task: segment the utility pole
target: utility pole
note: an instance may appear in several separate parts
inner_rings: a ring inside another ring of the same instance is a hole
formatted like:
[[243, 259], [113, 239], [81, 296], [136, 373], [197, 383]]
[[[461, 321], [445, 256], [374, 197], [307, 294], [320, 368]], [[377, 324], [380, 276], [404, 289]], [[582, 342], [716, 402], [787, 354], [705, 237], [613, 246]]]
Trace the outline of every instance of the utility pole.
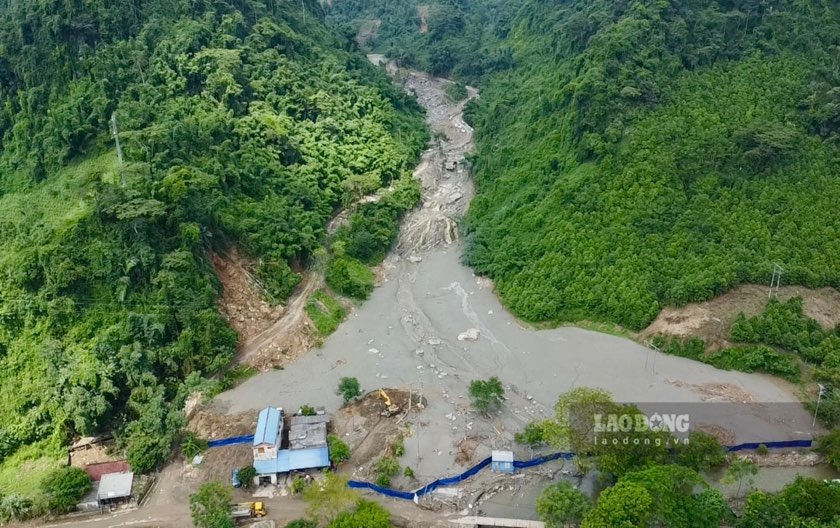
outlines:
[[773, 297], [774, 294], [778, 294], [779, 289], [782, 275], [785, 271], [783, 267], [778, 264], [774, 264], [774, 268], [772, 278], [771, 276], [770, 290], [768, 295], [768, 299]]
[[111, 121], [110, 119], [111, 125], [112, 133], [115, 143], [116, 151], [120, 167], [120, 178], [121, 184], [124, 188], [126, 185], [125, 177], [123, 169], [123, 156], [118, 136], [118, 130], [116, 116], [116, 111], [112, 112]]
[[[416, 422], [417, 447], [417, 465], [419, 471], [419, 465], [421, 460], [420, 441], [420, 429], [419, 412], [418, 414], [418, 418]], [[422, 402], [422, 379], [419, 382], [419, 387], [418, 402]]]
[[814, 416], [812, 424], [812, 428], [814, 428], [816, 423], [818, 412], [819, 406], [822, 398], [826, 392], [826, 388], [822, 384], [818, 384], [819, 389], [818, 398], [817, 404], [816, 404]]

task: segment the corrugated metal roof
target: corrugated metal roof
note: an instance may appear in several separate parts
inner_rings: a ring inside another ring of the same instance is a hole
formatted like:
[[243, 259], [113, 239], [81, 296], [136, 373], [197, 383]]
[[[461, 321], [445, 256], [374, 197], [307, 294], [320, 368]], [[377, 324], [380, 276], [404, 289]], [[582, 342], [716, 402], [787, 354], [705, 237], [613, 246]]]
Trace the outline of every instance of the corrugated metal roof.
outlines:
[[289, 464], [290, 470], [295, 470], [327, 467], [330, 465], [329, 458], [329, 451], [327, 447], [322, 447], [318, 448], [304, 449], [293, 450], [289, 452]]
[[122, 473], [113, 473], [103, 475], [100, 481], [97, 496], [98, 500], [130, 497], [133, 481], [134, 472], [124, 472]]
[[260, 412], [258, 422], [253, 441], [253, 446], [258, 446], [264, 444], [276, 445], [278, 442], [280, 429], [282, 422], [282, 415], [281, 411], [273, 407], [267, 407]]
[[330, 420], [330, 416], [325, 414], [324, 415], [306, 416], [293, 416], [291, 419], [291, 425], [309, 424], [328, 423]]
[[115, 461], [92, 464], [85, 466], [84, 471], [90, 476], [93, 481], [99, 481], [104, 474], [128, 472], [132, 469], [125, 460]]
[[507, 451], [493, 450], [491, 453], [491, 457], [493, 462], [514, 462], [514, 456], [512, 451]]
[[280, 450], [276, 459], [270, 460], [254, 460], [254, 467], [258, 475], [262, 475], [288, 472], [293, 470], [297, 470], [328, 467], [330, 465], [329, 458], [329, 451], [327, 447], [320, 448], [291, 450]]

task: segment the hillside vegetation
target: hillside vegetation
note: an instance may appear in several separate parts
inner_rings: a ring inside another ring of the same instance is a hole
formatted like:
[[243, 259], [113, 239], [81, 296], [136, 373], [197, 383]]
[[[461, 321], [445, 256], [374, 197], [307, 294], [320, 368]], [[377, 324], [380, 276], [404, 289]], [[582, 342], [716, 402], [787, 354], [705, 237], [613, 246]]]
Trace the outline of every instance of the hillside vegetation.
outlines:
[[515, 313], [531, 321], [554, 321], [590, 318], [614, 321], [638, 330], [649, 322], [664, 305], [707, 299], [743, 282], [768, 282], [775, 262], [785, 267], [784, 283], [840, 286], [840, 219], [836, 206], [840, 198], [840, 6], [817, 0], [703, 0], [642, 2], [634, 0], [531, 1], [519, 11], [506, 42], [514, 48], [515, 69], [490, 78], [468, 116], [476, 128], [478, 151], [474, 164], [479, 191], [467, 218], [467, 260], [478, 272], [494, 277], [501, 297]]
[[[209, 376], [225, 371], [235, 351], [236, 335], [222, 319], [215, 304], [220, 288], [206, 254], [236, 244], [259, 263], [256, 271], [271, 301], [281, 303], [301, 279], [297, 271], [324, 250], [326, 222], [339, 208], [385, 186], [395, 190], [373, 215], [387, 228], [419, 193], [409, 171], [426, 139], [420, 108], [359, 56], [340, 51], [347, 46], [325, 28], [319, 3], [242, 0], [146, 0], [83, 2], [61, 1], [0, 2], [0, 313], [0, 460], [43, 438], [56, 446], [75, 436], [115, 429], [136, 471], [148, 470], [167, 457], [179, 426], [184, 398]], [[352, 255], [380, 251], [388, 236], [380, 232], [371, 250], [363, 240], [342, 260], [358, 264]], [[119, 164], [110, 129], [111, 114], [115, 114], [125, 164]], [[348, 238], [363, 229], [350, 225]]]
[[336, 0], [328, 9], [328, 19], [346, 36], [355, 40], [362, 49], [384, 53], [402, 65], [420, 69], [441, 76], [455, 76], [463, 80], [474, 81], [483, 76], [510, 68], [513, 64], [513, 48], [505, 43], [519, 6], [523, 4], [523, 0], [411, 0], [398, 2], [391, 0]]

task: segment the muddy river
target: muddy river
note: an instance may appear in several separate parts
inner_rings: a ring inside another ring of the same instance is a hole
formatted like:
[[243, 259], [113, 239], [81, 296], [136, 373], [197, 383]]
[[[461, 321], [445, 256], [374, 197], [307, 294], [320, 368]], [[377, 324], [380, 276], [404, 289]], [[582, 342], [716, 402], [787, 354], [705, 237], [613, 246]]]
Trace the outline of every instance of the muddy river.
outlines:
[[[558, 394], [578, 386], [601, 387], [610, 391], [619, 402], [702, 402], [710, 407], [694, 407], [698, 421], [716, 423], [738, 442], [811, 438], [811, 419], [787, 388], [769, 377], [721, 370], [683, 358], [663, 355], [628, 339], [571, 327], [537, 331], [519, 322], [501, 305], [490, 282], [477, 277], [459, 261], [462, 249], [457, 237], [456, 220], [465, 213], [474, 190], [464, 156], [472, 149], [472, 131], [462, 118], [463, 103], [452, 103], [445, 95], [446, 81], [415, 73], [400, 74], [403, 84], [427, 109], [429, 126], [440, 138], [425, 152], [415, 175], [423, 184], [423, 205], [406, 217], [396, 248], [384, 263], [385, 279], [368, 300], [354, 309], [342, 326], [321, 345], [281, 370], [266, 372], [217, 397], [213, 405], [223, 412], [238, 412], [271, 404], [293, 410], [302, 404], [323, 405], [332, 410], [342, 405], [334, 390], [342, 376], [358, 377], [364, 390], [393, 386], [420, 390], [430, 403], [417, 420], [412, 420], [412, 439], [408, 441], [403, 463], [412, 466], [421, 481], [464, 471], [453, 461], [454, 442], [468, 435], [480, 442], [476, 460], [488, 455], [491, 449], [512, 448], [520, 460], [530, 454], [513, 443], [513, 434], [531, 420], [549, 417]], [[502, 412], [488, 420], [471, 411], [466, 390], [471, 380], [499, 376], [506, 388], [507, 401]], [[760, 406], [759, 402], [773, 402], [772, 407]]]

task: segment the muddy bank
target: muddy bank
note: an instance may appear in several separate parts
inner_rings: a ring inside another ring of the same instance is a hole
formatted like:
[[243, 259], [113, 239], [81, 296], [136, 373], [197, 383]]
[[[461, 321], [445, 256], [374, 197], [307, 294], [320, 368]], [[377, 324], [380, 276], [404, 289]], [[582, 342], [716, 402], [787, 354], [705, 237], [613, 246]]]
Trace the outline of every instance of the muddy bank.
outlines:
[[[558, 394], [578, 386], [605, 387], [621, 402], [703, 402], [723, 405], [694, 408], [696, 426], [714, 422], [734, 442], [779, 440], [810, 437], [811, 419], [788, 390], [768, 377], [725, 371], [685, 359], [660, 354], [627, 339], [569, 327], [539, 331], [521, 326], [500, 304], [488, 281], [479, 279], [461, 263], [455, 220], [466, 211], [474, 189], [463, 157], [472, 147], [472, 131], [462, 118], [464, 102], [454, 103], [445, 96], [447, 81], [413, 73], [398, 75], [404, 85], [426, 107], [429, 126], [439, 137], [424, 154], [415, 174], [423, 185], [423, 205], [405, 218], [394, 253], [383, 263], [383, 283], [323, 344], [280, 370], [266, 372], [217, 397], [214, 404], [220, 411], [234, 413], [271, 404], [293, 409], [305, 404], [339, 408], [341, 401], [334, 391], [342, 376], [357, 377], [366, 391], [382, 387], [399, 387], [419, 391], [429, 404], [421, 415], [410, 417], [402, 465], [411, 466], [420, 482], [463, 471], [468, 461], [456, 462], [459, 442], [474, 442], [473, 462], [488, 456], [491, 449], [512, 448], [518, 459], [529, 459], [531, 452], [513, 444], [513, 434], [531, 420], [549, 417]], [[506, 387], [508, 399], [502, 412], [489, 419], [472, 412], [467, 394], [470, 381], [498, 375]]]

